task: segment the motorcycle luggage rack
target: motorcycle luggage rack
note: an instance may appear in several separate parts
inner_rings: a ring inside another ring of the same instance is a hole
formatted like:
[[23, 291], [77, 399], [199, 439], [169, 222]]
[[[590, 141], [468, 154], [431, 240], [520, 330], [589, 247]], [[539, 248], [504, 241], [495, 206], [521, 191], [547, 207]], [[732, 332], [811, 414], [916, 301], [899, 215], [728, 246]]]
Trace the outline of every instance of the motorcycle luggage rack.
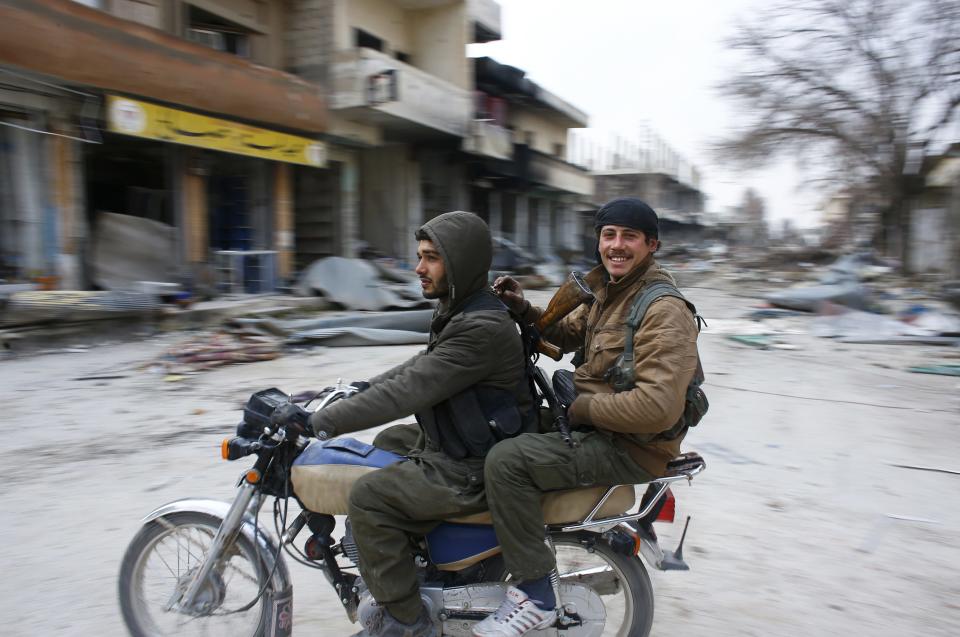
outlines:
[[566, 532], [601, 528], [607, 530], [621, 523], [635, 521], [646, 517], [665, 494], [669, 484], [683, 480], [692, 481], [693, 476], [697, 475], [705, 469], [705, 462], [701, 456], [693, 451], [681, 455], [668, 463], [666, 475], [643, 484], [658, 486], [656, 492], [638, 512], [597, 519], [595, 517], [616, 489], [623, 487], [636, 487], [632, 484], [610, 486], [590, 512], [582, 521], [574, 524], [558, 525], [559, 531]]

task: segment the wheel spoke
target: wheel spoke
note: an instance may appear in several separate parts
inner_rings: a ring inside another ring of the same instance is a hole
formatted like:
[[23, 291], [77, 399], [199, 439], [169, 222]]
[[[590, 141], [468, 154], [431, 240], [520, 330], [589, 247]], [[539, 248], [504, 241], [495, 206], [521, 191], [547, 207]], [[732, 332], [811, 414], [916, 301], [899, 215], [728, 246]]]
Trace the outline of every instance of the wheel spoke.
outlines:
[[202, 614], [187, 614], [177, 609], [176, 603], [182, 595], [186, 582], [204, 561], [219, 527], [209, 517], [198, 514], [173, 514], [160, 519], [152, 532], [143, 531], [136, 548], [133, 544], [124, 560], [121, 581], [127, 582], [126, 588], [121, 589], [121, 604], [130, 632], [157, 635], [192, 637], [204, 635], [223, 635], [229, 637], [252, 637], [259, 630], [265, 607], [262, 600], [246, 611], [237, 611], [255, 599], [266, 576], [265, 567], [252, 544], [241, 535], [226, 549], [219, 564], [197, 591], [197, 609], [203, 609]]

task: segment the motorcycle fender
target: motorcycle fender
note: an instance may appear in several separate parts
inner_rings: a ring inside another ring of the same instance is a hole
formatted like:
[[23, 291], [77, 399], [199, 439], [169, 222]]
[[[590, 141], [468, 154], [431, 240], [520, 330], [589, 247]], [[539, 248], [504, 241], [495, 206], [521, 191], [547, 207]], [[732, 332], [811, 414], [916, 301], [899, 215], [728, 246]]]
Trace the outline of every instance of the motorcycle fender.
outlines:
[[[288, 637], [292, 632], [292, 584], [288, 570], [282, 555], [278, 551], [278, 544], [271, 534], [261, 526], [255, 533], [254, 518], [249, 515], [245, 515], [240, 532], [256, 547], [267, 573], [273, 573], [266, 592], [267, 604], [266, 637]], [[187, 498], [175, 501], [159, 507], [143, 518], [142, 522], [145, 524], [175, 513], [188, 512], [200, 513], [222, 520], [227, 514], [231, 503], [216, 500]]]

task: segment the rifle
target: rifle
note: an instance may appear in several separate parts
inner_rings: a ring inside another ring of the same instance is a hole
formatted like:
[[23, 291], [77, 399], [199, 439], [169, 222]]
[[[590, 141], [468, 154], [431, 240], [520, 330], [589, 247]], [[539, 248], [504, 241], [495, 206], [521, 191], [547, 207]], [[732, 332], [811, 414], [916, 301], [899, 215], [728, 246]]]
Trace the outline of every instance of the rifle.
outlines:
[[548, 303], [547, 307], [534, 325], [539, 336], [537, 344], [538, 351], [558, 361], [562, 358], [562, 352], [560, 348], [542, 338], [543, 331], [569, 314], [583, 303], [593, 301], [594, 295], [584, 281], [581, 273], [577, 271], [572, 271], [567, 279], [560, 287]]
[[[546, 309], [534, 325], [538, 351], [556, 360], [562, 359], [562, 352], [560, 348], [542, 338], [542, 331], [562, 319], [583, 303], [593, 301], [594, 295], [584, 281], [580, 272], [574, 270], [551, 299]], [[568, 446], [576, 448], [577, 444], [573, 439], [564, 406], [559, 403], [551, 385], [542, 369], [535, 367], [534, 380], [547, 402], [548, 407], [554, 419], [554, 426]]]

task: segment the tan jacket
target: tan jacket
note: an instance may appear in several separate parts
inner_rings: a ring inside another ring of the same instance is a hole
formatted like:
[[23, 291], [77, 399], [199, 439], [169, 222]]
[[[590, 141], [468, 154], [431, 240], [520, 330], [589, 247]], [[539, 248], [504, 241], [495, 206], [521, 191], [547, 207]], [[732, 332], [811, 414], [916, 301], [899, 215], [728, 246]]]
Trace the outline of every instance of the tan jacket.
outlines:
[[[591, 425], [617, 434], [636, 462], [656, 477], [664, 474], [667, 461], [679, 455], [682, 436], [670, 441], [637, 442], [629, 434], [655, 434], [671, 428], [683, 413], [686, 389], [696, 369], [698, 329], [692, 314], [682, 300], [675, 297], [664, 297], [652, 303], [634, 337], [635, 359], [635, 389], [616, 393], [602, 378], [624, 349], [626, 317], [637, 294], [649, 283], [660, 279], [675, 283], [673, 279], [652, 257], [617, 283], [610, 282], [602, 266], [593, 269], [585, 278], [597, 298], [592, 306], [582, 306], [545, 332], [544, 337], [568, 352], [584, 346], [585, 362], [575, 370], [575, 384], [579, 396], [570, 408], [571, 425]], [[535, 321], [541, 310], [533, 307], [525, 318]]]

